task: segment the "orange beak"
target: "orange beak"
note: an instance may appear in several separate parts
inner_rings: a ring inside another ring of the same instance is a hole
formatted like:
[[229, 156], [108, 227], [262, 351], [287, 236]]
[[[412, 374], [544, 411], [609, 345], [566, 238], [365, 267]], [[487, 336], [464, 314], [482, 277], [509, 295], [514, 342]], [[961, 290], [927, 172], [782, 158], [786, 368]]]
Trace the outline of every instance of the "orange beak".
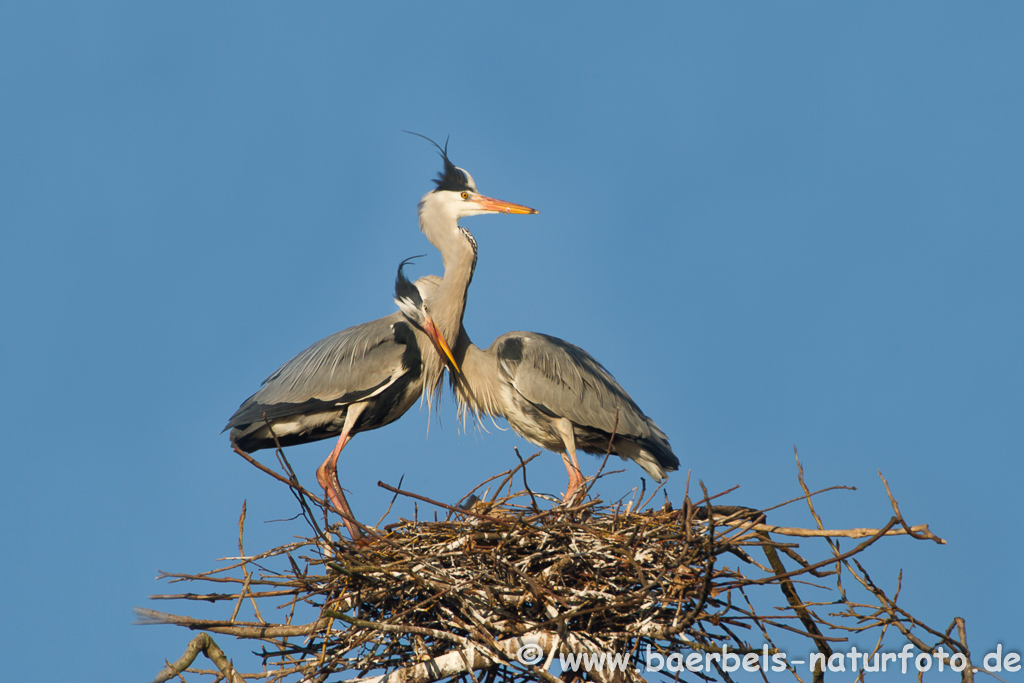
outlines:
[[459, 368], [448, 345], [445, 341], [440, 331], [434, 323], [428, 316], [424, 325], [424, 330], [430, 338], [436, 349], [439, 354], [448, 359], [455, 371], [461, 373]]
[[535, 214], [540, 212], [532, 208], [509, 202], [480, 195], [476, 199], [476, 203], [483, 209], [500, 213], [525, 214]]

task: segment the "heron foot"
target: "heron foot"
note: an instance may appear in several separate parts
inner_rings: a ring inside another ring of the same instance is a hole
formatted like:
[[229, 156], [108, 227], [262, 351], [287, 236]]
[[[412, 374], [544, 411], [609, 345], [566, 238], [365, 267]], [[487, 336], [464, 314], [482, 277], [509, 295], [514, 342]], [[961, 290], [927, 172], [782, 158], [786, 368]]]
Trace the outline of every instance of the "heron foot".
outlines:
[[336, 457], [330, 457], [317, 469], [317, 480], [325, 492], [325, 496], [333, 507], [338, 511], [353, 541], [357, 542], [364, 536], [346, 499], [337, 476]]
[[562, 505], [567, 506], [572, 506], [582, 503], [587, 493], [587, 488], [583, 485], [587, 479], [581, 477], [580, 480], [573, 485], [571, 483], [563, 497]]
[[562, 459], [566, 461], [566, 466], [570, 476], [568, 486], [563, 498], [563, 505], [573, 505], [581, 502], [586, 493], [586, 487], [584, 486], [586, 479], [579, 470], [575, 463], [571, 463], [564, 455]]

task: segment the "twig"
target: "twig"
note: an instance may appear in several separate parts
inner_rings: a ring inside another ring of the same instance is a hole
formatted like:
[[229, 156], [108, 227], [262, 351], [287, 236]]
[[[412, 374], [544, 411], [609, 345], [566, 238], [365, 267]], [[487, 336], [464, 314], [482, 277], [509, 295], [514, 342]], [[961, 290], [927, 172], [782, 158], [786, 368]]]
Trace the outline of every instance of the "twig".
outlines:
[[233, 666], [222, 651], [208, 634], [203, 633], [198, 635], [190, 641], [184, 653], [176, 662], [167, 664], [164, 670], [158, 673], [152, 683], [162, 683], [179, 675], [192, 664], [198, 655], [202, 653], [216, 665], [221, 675], [233, 683], [242, 683], [242, 679], [234, 670]]
[[[385, 526], [388, 536], [366, 536], [360, 544], [347, 543], [331, 526], [321, 533], [307, 499], [282, 451], [278, 458], [286, 476], [271, 473], [295, 495], [312, 535], [259, 554], [244, 554], [245, 503], [239, 519], [238, 557], [223, 558], [224, 566], [195, 574], [162, 574], [166, 580], [195, 582], [214, 589], [159, 597], [234, 603], [228, 619], [202, 619], [139, 609], [141, 623], [163, 623], [260, 642], [263, 672], [243, 675], [271, 683], [324, 682], [336, 679], [398, 683], [533, 683], [559, 683], [547, 670], [557, 653], [620, 654], [633, 664], [622, 671], [599, 666], [581, 674], [598, 683], [641, 683], [633, 668], [648, 652], [761, 652], [741, 638], [757, 632], [773, 649], [772, 634], [785, 633], [811, 642], [816, 650], [829, 655], [832, 642], [877, 634], [877, 651], [888, 629], [898, 630], [921, 652], [935, 651], [925, 642], [932, 639], [966, 654], [966, 630], [961, 627], [959, 642], [922, 624], [876, 586], [855, 557], [887, 535], [933, 538], [925, 525], [907, 526], [890, 494], [895, 515], [883, 529], [826, 529], [811, 501], [814, 496], [798, 474], [804, 494], [790, 502], [807, 501], [812, 528], [771, 526], [762, 510], [714, 503], [735, 488], [712, 495], [701, 482], [701, 500], [651, 509], [661, 489], [636, 488], [610, 505], [596, 499], [542, 510], [526, 479], [527, 460], [516, 453], [518, 465], [474, 488], [477, 492], [497, 479], [494, 495], [483, 493], [487, 505], [469, 510], [379, 482], [394, 494], [389, 509], [400, 494], [414, 500], [415, 517]], [[806, 577], [834, 577], [834, 584], [810, 583], [816, 589], [840, 591], [840, 601], [805, 602], [798, 596]], [[826, 557], [807, 555], [809, 548], [779, 541], [781, 537], [824, 538], [831, 545]], [[782, 588], [783, 600], [771, 589], [772, 608], [757, 612], [747, 594], [772, 585]], [[547, 661], [517, 662], [518, 648], [529, 641], [540, 645]], [[448, 513], [442, 522], [417, 519], [420, 500]], [[268, 603], [286, 611], [286, 623], [265, 623]], [[253, 602], [258, 621], [239, 620], [239, 607], [246, 598]], [[856, 578], [848, 598], [836, 570], [839, 566]], [[752, 544], [762, 547], [768, 558], [767, 567], [754, 561], [747, 552]], [[184, 665], [174, 676], [226, 676], [220, 671], [199, 672]], [[729, 672], [720, 666], [698, 677], [730, 682]], [[840, 538], [859, 538], [864, 541], [847, 553], [837, 551]], [[303, 625], [291, 622], [301, 608], [314, 613]], [[783, 552], [798, 566], [788, 571], [781, 561]], [[841, 611], [816, 615], [825, 606], [837, 605]], [[524, 491], [513, 491], [521, 469]], [[662, 679], [678, 679], [679, 671], [664, 672]]]

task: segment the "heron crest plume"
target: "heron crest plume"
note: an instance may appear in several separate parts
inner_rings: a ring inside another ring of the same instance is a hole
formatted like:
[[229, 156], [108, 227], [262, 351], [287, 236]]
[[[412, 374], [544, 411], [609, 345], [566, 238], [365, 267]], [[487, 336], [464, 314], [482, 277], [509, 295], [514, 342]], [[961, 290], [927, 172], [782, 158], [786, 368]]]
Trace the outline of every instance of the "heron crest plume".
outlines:
[[447, 148], [450, 137], [446, 139], [444, 148], [430, 138], [421, 134], [410, 131], [402, 131], [422, 138], [434, 145], [438, 150], [443, 160], [444, 165], [443, 170], [434, 181], [437, 190], [458, 192], [463, 191], [476, 191], [475, 183], [467, 171], [456, 166], [452, 163], [447, 154]]

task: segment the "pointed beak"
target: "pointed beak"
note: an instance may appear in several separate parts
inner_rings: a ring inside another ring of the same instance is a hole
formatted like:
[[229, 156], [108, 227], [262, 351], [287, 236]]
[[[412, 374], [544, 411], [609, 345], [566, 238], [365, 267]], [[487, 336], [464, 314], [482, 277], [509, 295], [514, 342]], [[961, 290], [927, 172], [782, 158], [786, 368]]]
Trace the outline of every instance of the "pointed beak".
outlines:
[[534, 214], [539, 213], [536, 209], [513, 203], [480, 195], [476, 199], [476, 203], [485, 210], [500, 213], [525, 214]]
[[424, 330], [430, 338], [435, 348], [439, 354], [448, 359], [455, 371], [461, 374], [461, 371], [454, 358], [449, 346], [445, 341], [440, 331], [434, 323], [428, 316], [424, 325]]

